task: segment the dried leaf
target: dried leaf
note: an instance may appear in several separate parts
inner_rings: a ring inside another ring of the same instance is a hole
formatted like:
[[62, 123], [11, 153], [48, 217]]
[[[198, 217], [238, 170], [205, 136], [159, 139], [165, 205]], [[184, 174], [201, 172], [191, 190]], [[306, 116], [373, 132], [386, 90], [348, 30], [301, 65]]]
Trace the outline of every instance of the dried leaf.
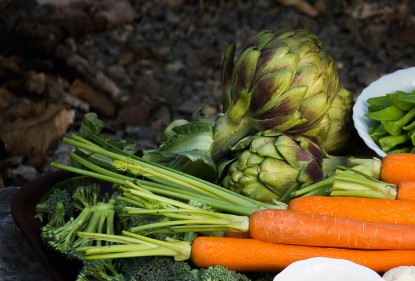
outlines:
[[70, 90], [70, 94], [75, 97], [89, 104], [90, 109], [100, 115], [103, 115], [109, 117], [114, 116], [116, 112], [116, 108], [108, 98], [104, 94], [100, 93], [91, 87], [80, 80], [76, 79], [72, 84]]
[[13, 122], [6, 120], [0, 127], [0, 139], [3, 143], [8, 156], [29, 156], [34, 150], [43, 154], [48, 151], [52, 145], [62, 138], [72, 123], [74, 118], [74, 111], [65, 107], [65, 106], [54, 104], [48, 104], [43, 112], [38, 115], [25, 118], [21, 118], [17, 119]]
[[302, 0], [275, 0], [279, 3], [286, 6], [290, 6], [307, 15], [313, 17], [315, 17], [319, 15], [319, 11], [313, 6], [306, 1]]

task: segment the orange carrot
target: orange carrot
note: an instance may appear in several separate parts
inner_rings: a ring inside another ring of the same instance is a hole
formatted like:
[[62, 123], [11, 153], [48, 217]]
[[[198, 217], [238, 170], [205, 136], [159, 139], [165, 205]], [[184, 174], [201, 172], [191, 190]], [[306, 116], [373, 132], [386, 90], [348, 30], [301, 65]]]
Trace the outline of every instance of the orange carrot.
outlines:
[[219, 264], [234, 270], [239, 271], [277, 272], [282, 270], [293, 262], [304, 259], [315, 257], [325, 257], [345, 259], [360, 264], [378, 272], [384, 272], [392, 268], [399, 266], [415, 264], [415, 250], [363, 250], [331, 248], [289, 245], [265, 242], [253, 239], [232, 238], [218, 237], [210, 237], [200, 236], [194, 240], [192, 244], [191, 257], [192, 262], [197, 266], [202, 267], [206, 267]]
[[401, 181], [406, 180], [415, 180], [415, 154], [411, 153], [399, 153], [397, 154], [393, 154], [387, 155], [382, 159], [381, 174], [381, 180], [388, 183], [397, 184]]
[[341, 217], [371, 222], [381, 223], [404, 224], [408, 224], [415, 225], [415, 200], [397, 200], [345, 197], [315, 196], [308, 197], [298, 197], [290, 201], [287, 209], [299, 212]]
[[250, 217], [250, 233], [252, 238], [263, 241], [275, 243], [314, 246], [366, 249], [415, 249], [415, 225], [390, 224], [367, 222], [353, 219], [330, 216], [303, 213], [290, 210], [270, 209], [265, 209], [253, 213]]
[[415, 180], [404, 180], [400, 182], [399, 182], [397, 186], [397, 198], [395, 199], [402, 200], [415, 200]]

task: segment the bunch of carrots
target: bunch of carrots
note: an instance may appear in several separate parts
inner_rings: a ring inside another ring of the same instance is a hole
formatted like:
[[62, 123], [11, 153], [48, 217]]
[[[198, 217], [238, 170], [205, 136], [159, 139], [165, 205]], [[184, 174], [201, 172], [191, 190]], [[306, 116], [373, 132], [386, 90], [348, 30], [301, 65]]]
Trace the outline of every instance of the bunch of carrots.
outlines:
[[219, 263], [235, 270], [244, 271], [271, 271], [282, 270], [292, 262], [318, 256], [346, 259], [357, 263], [379, 272], [384, 272], [395, 267], [415, 264], [415, 154], [403, 153], [385, 156], [382, 161], [381, 180], [388, 183], [397, 184], [397, 200], [348, 197], [314, 196], [296, 198], [290, 201], [287, 210], [268, 209], [255, 212], [249, 217], [249, 233], [228, 233], [231, 238], [215, 237], [198, 237], [192, 244], [192, 260], [197, 266], [204, 267]]

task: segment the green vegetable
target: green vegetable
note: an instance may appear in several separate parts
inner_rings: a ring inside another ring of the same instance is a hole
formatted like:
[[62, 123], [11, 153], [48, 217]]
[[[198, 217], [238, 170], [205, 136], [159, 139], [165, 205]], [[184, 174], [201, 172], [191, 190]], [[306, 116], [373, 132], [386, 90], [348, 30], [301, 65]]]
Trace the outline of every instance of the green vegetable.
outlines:
[[101, 189], [99, 185], [95, 183], [92, 183], [88, 185], [81, 185], [77, 186], [72, 195], [74, 208], [80, 211], [81, 211], [86, 207], [92, 207], [96, 205], [99, 201], [99, 197], [101, 196]]
[[291, 134], [299, 134], [309, 130], [319, 123], [329, 108], [336, 92], [338, 91], [338, 75], [334, 61], [324, 48], [316, 36], [303, 30], [293, 30], [289, 31], [283, 29], [275, 31], [266, 30], [258, 33], [248, 41], [234, 63], [235, 44], [231, 44], [226, 50], [223, 64], [222, 77], [222, 101], [224, 114], [217, 119], [213, 133], [212, 158], [216, 163], [225, 156], [233, 145], [246, 136], [270, 129]]
[[336, 93], [330, 107], [324, 116], [323, 119], [310, 130], [303, 133], [300, 135], [315, 137], [319, 146], [329, 154], [340, 154], [348, 147], [353, 128], [352, 113], [352, 109], [354, 104], [353, 93], [344, 88], [340, 88]]
[[84, 261], [81, 269], [76, 278], [76, 281], [130, 281], [130, 279], [125, 278], [120, 272], [119, 274], [119, 269], [114, 265], [112, 260], [106, 259], [98, 260]]
[[379, 180], [381, 167], [381, 160], [377, 158], [368, 159], [360, 158], [349, 158], [349, 167], [338, 166], [338, 167], [334, 175], [314, 184], [302, 188], [292, 193], [292, 195], [296, 197], [301, 196], [312, 196], [316, 195], [325, 196], [348, 196], [370, 198], [395, 199], [397, 190], [395, 185], [386, 183]]
[[[103, 180], [122, 185], [127, 180], [139, 184], [144, 188], [158, 194], [169, 194], [188, 201], [189, 199], [194, 198], [211, 206], [217, 209], [237, 214], [249, 214], [258, 209], [271, 208], [283, 208], [287, 206], [280, 202], [266, 203], [251, 199], [222, 187], [170, 168], [146, 161], [138, 157], [132, 156], [127, 156], [109, 151], [78, 136], [74, 135], [70, 138], [64, 138], [65, 142], [77, 148], [77, 151], [71, 155], [71, 159], [85, 168], [80, 168], [54, 163], [50, 164], [54, 167], [74, 172], [82, 175], [94, 177]], [[137, 176], [146, 178], [146, 180], [141, 180], [136, 178]]]
[[123, 213], [133, 216], [151, 215], [156, 216], [162, 216], [163, 219], [155, 220], [155, 222], [136, 226], [131, 228], [131, 232], [147, 235], [157, 233], [196, 232], [244, 231], [245, 233], [249, 228], [249, 219], [247, 216], [235, 215], [227, 213], [220, 213], [204, 206], [202, 208], [194, 206], [194, 203], [191, 204], [154, 194], [137, 186], [132, 183], [127, 181], [126, 186], [121, 189], [125, 192], [117, 198], [128, 203], [133, 207], [127, 206], [123, 208]]
[[220, 265], [214, 265], [216, 266], [211, 266], [207, 268], [200, 269], [200, 280], [203, 281], [216, 281], [220, 280], [227, 281], [250, 281], [250, 279], [245, 275], [234, 271]]
[[191, 121], [181, 120], [174, 120], [164, 131], [164, 140], [155, 150], [142, 150], [142, 158], [148, 161], [160, 164], [211, 182], [216, 182], [216, 166], [210, 157], [210, 151], [213, 140], [213, 127], [214, 121], [210, 118], [206, 116], [198, 109], [193, 115]]
[[220, 168], [223, 174], [222, 186], [229, 189], [259, 201], [270, 202], [277, 200], [281, 202], [288, 202], [291, 198], [291, 193], [302, 187], [321, 180], [326, 177], [330, 166], [334, 166], [330, 158], [323, 149], [310, 139], [306, 137], [298, 136], [291, 136], [281, 133], [269, 131], [265, 131], [253, 136], [242, 139], [233, 149], [237, 157], [224, 163]]
[[[63, 217], [64, 216], [68, 217], [72, 215], [74, 211], [72, 197], [71, 193], [66, 189], [57, 188], [53, 188], [50, 194], [47, 195], [47, 198], [35, 205], [36, 211], [36, 215], [34, 216], [43, 222], [43, 216], [45, 213], [48, 217], [48, 220], [51, 220], [54, 216], [56, 209], [63, 213]], [[61, 205], [57, 209], [58, 204]]]
[[170, 257], [158, 256], [152, 257], [148, 257], [132, 258], [124, 259], [120, 261], [121, 265], [120, 272], [122, 272], [126, 279], [130, 281], [174, 281], [178, 280], [189, 281], [199, 281], [199, 270], [191, 267], [187, 261], [176, 261]]
[[370, 98], [367, 100], [368, 104], [368, 113], [364, 114], [373, 122], [369, 129], [370, 135], [376, 144], [385, 152], [390, 154], [415, 151], [415, 138], [414, 134], [415, 126], [415, 91], [409, 92], [397, 91], [383, 96]]
[[84, 231], [96, 233], [114, 234], [115, 232], [114, 220], [115, 210], [115, 198], [111, 198], [108, 202], [99, 202], [95, 205], [90, 207], [86, 207], [75, 217], [69, 220], [63, 225], [55, 227], [51, 227], [47, 225], [41, 228], [41, 232], [40, 234], [43, 241], [51, 248], [58, 252], [73, 258], [78, 258], [73, 250], [79, 247], [89, 245], [101, 245], [101, 241], [95, 242], [77, 236], [77, 231]]

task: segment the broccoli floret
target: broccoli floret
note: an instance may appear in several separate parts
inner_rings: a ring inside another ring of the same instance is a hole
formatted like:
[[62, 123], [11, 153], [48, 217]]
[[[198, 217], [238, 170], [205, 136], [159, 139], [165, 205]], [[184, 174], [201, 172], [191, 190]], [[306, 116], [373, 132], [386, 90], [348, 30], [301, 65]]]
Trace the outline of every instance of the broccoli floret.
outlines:
[[47, 198], [36, 205], [36, 214], [35, 218], [36, 218], [43, 222], [43, 216], [46, 215], [49, 222], [53, 218], [54, 214], [57, 209], [57, 205], [59, 202], [63, 204], [64, 210], [63, 209], [64, 215], [68, 217], [72, 215], [74, 211], [73, 206], [73, 202], [71, 192], [66, 189], [54, 188], [53, 190]]
[[101, 259], [103, 260], [98, 260], [84, 261], [83, 266], [77, 276], [75, 281], [128, 281], [123, 275], [119, 273], [113, 263], [111, 259]]
[[96, 241], [82, 237], [78, 237], [77, 234], [80, 231], [91, 233], [114, 234], [115, 199], [111, 198], [108, 202], [98, 202], [95, 206], [86, 207], [74, 218], [72, 218], [62, 226], [54, 228], [50, 227], [45, 227], [41, 229], [41, 236], [48, 246], [57, 251], [69, 257], [76, 258], [80, 258], [76, 250], [78, 247], [97, 245], [106, 245], [107, 243], [100, 240]]
[[65, 223], [65, 206], [63, 202], [62, 201], [58, 201], [56, 205], [55, 210], [53, 213], [54, 214], [50, 214], [49, 221], [44, 227], [56, 228], [59, 227], [63, 226]]
[[184, 261], [176, 261], [171, 257], [154, 256], [156, 257], [142, 257], [126, 259], [122, 259], [122, 265], [120, 271], [126, 278], [129, 281], [178, 281], [176, 280], [185, 281], [200, 281], [199, 276], [199, 270], [192, 268], [188, 262]]
[[90, 184], [88, 185], [81, 185], [77, 187], [74, 191], [72, 195], [74, 208], [81, 211], [86, 207], [90, 207], [96, 205], [99, 201], [99, 197], [101, 194], [100, 186], [97, 184]]
[[203, 281], [250, 281], [250, 279], [245, 275], [241, 273], [232, 270], [220, 265], [215, 265], [207, 268], [201, 269], [200, 270], [200, 280]]

